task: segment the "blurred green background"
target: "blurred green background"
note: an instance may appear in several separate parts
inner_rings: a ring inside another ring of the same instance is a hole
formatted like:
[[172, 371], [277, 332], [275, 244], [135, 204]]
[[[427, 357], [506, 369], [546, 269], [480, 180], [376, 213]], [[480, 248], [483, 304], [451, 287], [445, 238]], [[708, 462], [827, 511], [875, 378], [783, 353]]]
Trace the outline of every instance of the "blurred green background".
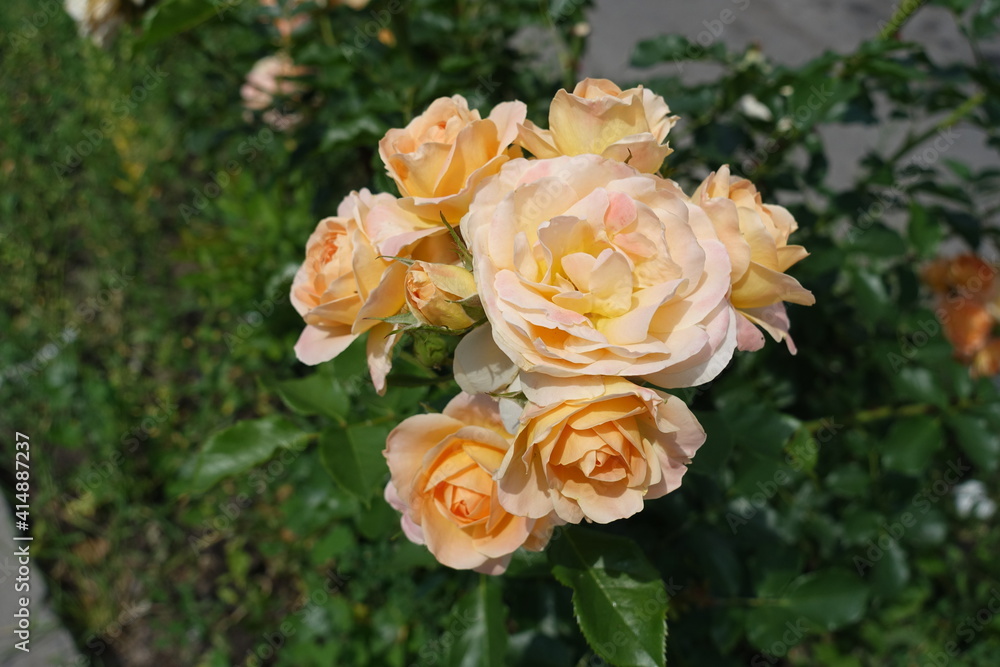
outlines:
[[[500, 100], [521, 99], [540, 123], [554, 91], [577, 80], [587, 2], [445, 0], [373, 2], [363, 10], [302, 4], [312, 21], [286, 40], [253, 2], [209, 9], [193, 0], [170, 0], [144, 30], [126, 29], [103, 50], [81, 36], [58, 4], [9, 0], [0, 16], [0, 264], [1, 482], [14, 501], [13, 432], [32, 436], [32, 511], [36, 572], [44, 572], [54, 607], [89, 665], [605, 665], [576, 628], [568, 590], [551, 578], [545, 556], [519, 558], [501, 581], [448, 570], [401, 536], [397, 515], [379, 497], [384, 473], [368, 489], [330, 478], [317, 434], [331, 429], [374, 444], [423, 402], [439, 407], [454, 389], [403, 359], [388, 398], [375, 398], [357, 350], [314, 371], [297, 364], [291, 349], [302, 325], [286, 296], [308, 234], [351, 188], [394, 192], [373, 149], [386, 129], [404, 124], [438, 96], [462, 93], [484, 112]], [[802, 225], [796, 239], [813, 253], [794, 273], [818, 298], [815, 308], [790, 308], [798, 357], [775, 345], [738, 359], [709, 389], [683, 391], [710, 434], [682, 488], [630, 520], [601, 530], [637, 541], [670, 592], [668, 660], [672, 665], [993, 665], [1000, 659], [1000, 622], [987, 605], [998, 603], [1000, 534], [982, 508], [996, 501], [1000, 456], [1000, 398], [993, 379], [972, 380], [941, 337], [917, 271], [950, 239], [994, 259], [1000, 168], [971, 169], [958, 153], [919, 164], [909, 159], [949, 128], [978, 127], [994, 152], [1000, 144], [1000, 78], [989, 59], [942, 67], [888, 29], [848, 55], [826, 54], [796, 69], [769, 63], [757, 49], [697, 48], [676, 35], [640, 43], [632, 65], [643, 67], [694, 57], [718, 64], [718, 76], [699, 85], [660, 75], [643, 80], [682, 116], [665, 174], [689, 188], [722, 163], [738, 164], [771, 201], [788, 205]], [[833, 191], [825, 182], [828, 166], [818, 126], [883, 123], [890, 118], [907, 124], [893, 151], [863, 156], [850, 189]], [[274, 104], [302, 118], [285, 132], [242, 107], [239, 88], [255, 61], [281, 50], [310, 70], [293, 96]], [[290, 442], [219, 464], [203, 451], [211, 435], [244, 419], [265, 419]], [[998, 2], [943, 1], [972, 47], [997, 35]], [[986, 489], [979, 513], [956, 504], [954, 468]], [[551, 44], [549, 59], [511, 48], [511, 39], [527, 28]], [[831, 95], [809, 113], [799, 114], [815, 81], [831, 81]], [[502, 654], [483, 657], [481, 637], [500, 627]], [[769, 110], [769, 118], [740, 111], [748, 94]], [[492, 625], [466, 610], [493, 605]], [[917, 517], [914, 526], [894, 528], [907, 511]]]

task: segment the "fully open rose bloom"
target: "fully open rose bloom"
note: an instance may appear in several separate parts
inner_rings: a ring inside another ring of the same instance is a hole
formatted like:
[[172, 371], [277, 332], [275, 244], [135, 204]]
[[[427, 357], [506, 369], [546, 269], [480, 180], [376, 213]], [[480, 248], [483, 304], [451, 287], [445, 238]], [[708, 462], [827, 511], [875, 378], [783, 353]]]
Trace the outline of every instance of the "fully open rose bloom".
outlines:
[[775, 205], [765, 205], [754, 185], [746, 179], [731, 176], [728, 166], [724, 166], [704, 180], [691, 199], [708, 214], [717, 233], [729, 252], [732, 265], [732, 305], [740, 313], [738, 342], [740, 350], [758, 350], [764, 345], [764, 338], [754, 324], [763, 328], [778, 342], [785, 340], [793, 354], [796, 349], [789, 335], [789, 322], [783, 301], [807, 306], [815, 303], [815, 297], [794, 278], [785, 274], [788, 268], [809, 254], [802, 246], [788, 245], [789, 236], [797, 229], [797, 223], [785, 208]]
[[414, 198], [409, 203], [429, 217], [436, 217], [440, 212], [453, 224], [466, 212], [473, 188], [484, 178], [495, 173], [513, 155], [519, 155], [520, 151], [511, 145], [517, 134], [517, 127], [526, 117], [526, 106], [520, 102], [507, 102], [497, 105], [484, 120], [477, 110], [470, 110], [464, 96], [436, 99], [425, 112], [411, 121], [404, 129], [390, 129], [379, 143], [379, 151], [388, 173], [397, 184], [402, 195]]
[[296, 274], [291, 291], [291, 302], [307, 324], [295, 347], [296, 355], [303, 363], [314, 365], [334, 358], [363, 333], [369, 332], [367, 354], [373, 382], [380, 393], [385, 391], [385, 375], [389, 372], [391, 350], [398, 337], [389, 335], [393, 326], [378, 319], [395, 315], [405, 306], [404, 283], [407, 266], [391, 257], [409, 257], [430, 262], [455, 262], [453, 245], [444, 228], [399, 207], [397, 200], [389, 194], [372, 195], [367, 189], [349, 194], [340, 205], [336, 216], [321, 220], [307, 243], [305, 260]]
[[[710, 225], [702, 226], [708, 237], [699, 237], [688, 223], [688, 204], [675, 185], [655, 176], [639, 173], [629, 165], [591, 155], [534, 160], [514, 159], [478, 191], [468, 214], [462, 221], [462, 231], [473, 252], [476, 280], [496, 345], [521, 369], [561, 377], [594, 375], [641, 376], [662, 387], [689, 387], [711, 380], [727, 365], [735, 348], [736, 316], [728, 301], [730, 265], [725, 246], [715, 238]], [[467, 336], [456, 351], [456, 375], [462, 385], [461, 369], [475, 369], [479, 359], [496, 357], [485, 349], [483, 336]]]
[[512, 513], [529, 517], [543, 517], [554, 510], [561, 519], [575, 524], [585, 518], [600, 524], [632, 516], [643, 508], [644, 500], [658, 498], [678, 488], [687, 465], [705, 439], [705, 432], [682, 400], [652, 389], [641, 387], [621, 378], [587, 378], [559, 379], [522, 373], [525, 393], [529, 400], [521, 419], [522, 425], [498, 472], [500, 503]]
[[514, 551], [521, 547], [536, 551], [542, 549], [551, 537], [555, 517], [526, 518], [510, 514], [498, 503], [496, 483], [493, 476], [509, 448], [511, 436], [502, 426], [495, 399], [483, 394], [473, 396], [463, 393], [451, 400], [442, 414], [425, 414], [407, 418], [389, 434], [385, 452], [392, 478], [385, 491], [386, 500], [403, 514], [402, 526], [407, 538], [418, 544], [425, 544], [441, 563], [457, 569], [471, 569], [490, 574], [498, 574], [504, 571]]
[[624, 91], [608, 79], [587, 79], [578, 83], [571, 94], [564, 90], [558, 91], [549, 107], [549, 130], [541, 129], [529, 121], [522, 123], [517, 142], [537, 158], [548, 158], [564, 155], [594, 154], [628, 163], [641, 171], [651, 173], [659, 170], [664, 158], [673, 151], [663, 143], [668, 133], [678, 118], [668, 115], [670, 110], [663, 98], [640, 86]]

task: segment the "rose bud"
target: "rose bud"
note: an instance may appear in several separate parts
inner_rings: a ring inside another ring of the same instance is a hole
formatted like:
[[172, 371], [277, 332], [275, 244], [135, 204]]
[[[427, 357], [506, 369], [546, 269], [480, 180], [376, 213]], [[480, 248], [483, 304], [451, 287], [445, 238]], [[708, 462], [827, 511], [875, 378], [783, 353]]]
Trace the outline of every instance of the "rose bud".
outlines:
[[412, 314], [423, 324], [458, 330], [470, 327], [474, 321], [459, 302], [477, 294], [476, 284], [472, 274], [463, 267], [417, 261], [412, 264], [407, 271], [404, 284], [406, 302]]

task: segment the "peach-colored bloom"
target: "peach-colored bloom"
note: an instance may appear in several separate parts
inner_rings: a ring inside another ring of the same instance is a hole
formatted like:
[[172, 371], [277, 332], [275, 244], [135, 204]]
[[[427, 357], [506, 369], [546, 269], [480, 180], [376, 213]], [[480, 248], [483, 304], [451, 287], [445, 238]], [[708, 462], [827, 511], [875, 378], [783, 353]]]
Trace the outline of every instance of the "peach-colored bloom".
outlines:
[[521, 547], [536, 551], [544, 548], [557, 521], [554, 517], [526, 518], [512, 515], [500, 505], [493, 476], [509, 448], [511, 436], [502, 425], [495, 400], [483, 394], [473, 396], [462, 393], [450, 401], [443, 413], [418, 415], [405, 420], [390, 433], [384, 453], [392, 476], [385, 492], [386, 501], [403, 513], [402, 526], [407, 538], [418, 544], [425, 544], [441, 563], [456, 569], [471, 569], [490, 574], [500, 574], [505, 570], [514, 551]]
[[641, 387], [621, 378], [558, 378], [521, 374], [529, 402], [521, 418], [522, 425], [498, 472], [499, 500], [508, 511], [528, 517], [542, 517], [553, 511], [562, 519], [575, 524], [585, 518], [600, 524], [630, 517], [642, 509], [645, 500], [658, 498], [678, 488], [690, 460], [705, 440], [705, 432], [682, 400], [652, 389]]
[[923, 270], [923, 280], [931, 289], [940, 294], [955, 292], [966, 298], [972, 298], [986, 303], [998, 296], [998, 283], [996, 279], [997, 269], [972, 253], [954, 257], [937, 259]]
[[970, 370], [972, 377], [989, 377], [1000, 375], [1000, 338], [993, 338], [975, 353], [970, 363]]
[[[537, 160], [514, 159], [480, 189], [460, 226], [474, 256], [474, 267], [481, 298], [497, 346], [522, 369], [557, 376], [607, 375], [641, 376], [662, 387], [688, 387], [712, 380], [727, 364], [735, 348], [735, 315], [728, 301], [730, 266], [727, 252], [708, 224], [701, 238], [689, 223], [687, 201], [674, 184], [621, 163], [592, 155]], [[456, 368], [476, 368], [473, 358], [485, 356], [480, 337], [466, 337], [456, 351]]]
[[391, 351], [397, 337], [389, 335], [393, 326], [378, 319], [395, 315], [405, 307], [403, 284], [407, 266], [392, 257], [407, 257], [432, 262], [450, 262], [455, 260], [453, 246], [441, 227], [400, 208], [396, 199], [388, 194], [373, 195], [366, 189], [351, 193], [339, 206], [337, 216], [321, 220], [306, 245], [306, 259], [296, 274], [291, 291], [291, 301], [307, 324], [295, 347], [298, 360], [312, 366], [334, 358], [363, 333], [369, 332], [367, 355], [373, 382], [380, 394], [385, 391], [385, 377], [391, 367]]
[[538, 158], [548, 158], [564, 155], [593, 154], [628, 163], [640, 171], [651, 173], [659, 170], [664, 158], [673, 151], [663, 141], [679, 117], [669, 115], [669, 108], [663, 98], [640, 86], [624, 91], [609, 80], [588, 78], [578, 83], [571, 94], [562, 89], [556, 94], [550, 106], [548, 131], [541, 129], [528, 120], [520, 128], [517, 143]]
[[477, 291], [473, 275], [462, 266], [429, 263], [425, 262], [414, 262], [407, 271], [405, 279], [405, 297], [411, 313], [423, 324], [458, 330], [469, 328], [475, 322], [459, 302], [475, 295]]
[[983, 304], [973, 299], [952, 297], [952, 299], [940, 299], [938, 311], [943, 327], [944, 335], [954, 348], [956, 357], [966, 362], [986, 345], [996, 322]]
[[294, 79], [308, 74], [309, 68], [295, 65], [288, 54], [280, 53], [260, 59], [253, 66], [240, 90], [241, 97], [248, 118], [252, 118], [252, 111], [264, 111], [264, 119], [274, 130], [283, 131], [297, 125], [302, 119], [300, 114], [285, 112], [275, 107], [275, 98], [293, 96], [305, 90], [302, 83]]
[[443, 214], [453, 225], [466, 212], [473, 188], [486, 177], [495, 173], [513, 155], [520, 155], [519, 150], [510, 146], [517, 134], [517, 126], [525, 119], [526, 107], [522, 102], [507, 102], [497, 105], [486, 119], [482, 119], [478, 111], [469, 109], [467, 101], [460, 95], [435, 100], [425, 112], [411, 121], [405, 128], [390, 129], [379, 143], [379, 152], [390, 176], [395, 180], [403, 197], [413, 197], [411, 204], [429, 218]]
[[789, 325], [783, 301], [808, 306], [816, 302], [814, 296], [795, 279], [784, 272], [809, 254], [802, 246], [788, 245], [789, 236], [797, 229], [797, 223], [788, 211], [780, 206], [763, 204], [761, 196], [750, 181], [731, 175], [728, 166], [723, 166], [704, 181], [692, 196], [692, 202], [707, 213], [718, 235], [728, 250], [732, 265], [732, 303], [741, 316], [739, 322], [739, 350], [756, 350], [763, 346], [764, 337], [752, 324], [762, 327], [777, 341], [785, 340], [790, 350], [795, 353], [794, 343], [788, 333]]

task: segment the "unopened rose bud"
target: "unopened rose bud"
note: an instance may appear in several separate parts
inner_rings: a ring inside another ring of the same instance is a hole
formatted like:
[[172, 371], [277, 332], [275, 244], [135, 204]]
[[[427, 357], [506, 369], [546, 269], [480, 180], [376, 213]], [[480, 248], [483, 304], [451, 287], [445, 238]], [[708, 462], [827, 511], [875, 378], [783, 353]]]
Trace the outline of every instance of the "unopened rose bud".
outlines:
[[471, 273], [462, 267], [453, 265], [439, 264], [417, 261], [410, 266], [405, 277], [405, 296], [408, 307], [415, 317], [424, 324], [456, 330], [468, 328], [474, 321], [459, 302], [477, 294], [475, 282]]

